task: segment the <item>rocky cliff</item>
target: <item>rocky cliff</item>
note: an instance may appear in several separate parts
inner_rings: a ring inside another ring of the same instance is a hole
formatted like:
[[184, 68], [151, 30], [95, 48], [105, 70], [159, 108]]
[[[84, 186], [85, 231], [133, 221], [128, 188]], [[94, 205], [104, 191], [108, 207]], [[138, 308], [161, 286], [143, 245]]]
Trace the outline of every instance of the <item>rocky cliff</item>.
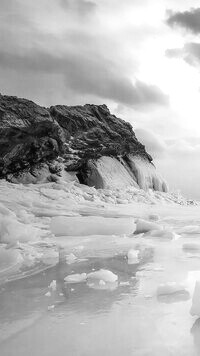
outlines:
[[60, 105], [44, 108], [28, 100], [10, 96], [0, 95], [0, 177], [15, 182], [27, 183], [32, 182], [57, 180], [65, 172], [69, 179], [71, 172], [78, 178], [80, 182], [100, 188], [113, 186], [118, 187], [125, 185], [139, 186], [144, 189], [151, 188], [164, 191], [167, 189], [165, 184], [157, 174], [152, 163], [152, 159], [143, 146], [137, 139], [130, 124], [111, 114], [106, 105], [99, 105], [69, 106]]

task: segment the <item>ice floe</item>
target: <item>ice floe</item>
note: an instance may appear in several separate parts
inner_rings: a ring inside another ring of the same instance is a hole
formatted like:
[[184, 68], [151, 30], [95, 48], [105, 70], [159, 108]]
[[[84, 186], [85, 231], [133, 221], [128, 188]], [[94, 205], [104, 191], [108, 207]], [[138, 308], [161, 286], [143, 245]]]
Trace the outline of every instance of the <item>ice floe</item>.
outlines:
[[136, 228], [135, 233], [137, 234], [144, 233], [155, 230], [157, 231], [158, 230], [162, 230], [163, 228], [163, 227], [153, 222], [147, 221], [143, 219], [138, 219], [136, 222]]
[[167, 282], [169, 283], [164, 283], [159, 285], [157, 289], [157, 295], [159, 296], [163, 295], [167, 295], [176, 293], [185, 292], [186, 290], [186, 289], [185, 285], [180, 283], [174, 282]]
[[90, 217], [92, 216], [74, 217], [71, 218], [62, 216], [63, 217], [56, 217], [52, 218], [50, 228], [51, 228], [51, 232], [57, 236], [76, 236], [99, 235], [119, 235], [124, 234], [131, 235], [135, 230], [135, 224], [133, 218], [105, 218], [100, 216], [96, 216]]

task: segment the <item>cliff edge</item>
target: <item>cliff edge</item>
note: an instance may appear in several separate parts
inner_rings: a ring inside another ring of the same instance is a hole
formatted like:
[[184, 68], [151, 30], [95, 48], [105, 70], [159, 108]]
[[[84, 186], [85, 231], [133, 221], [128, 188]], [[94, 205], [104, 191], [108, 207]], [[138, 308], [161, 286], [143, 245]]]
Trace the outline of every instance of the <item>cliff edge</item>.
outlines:
[[10, 96], [0, 95], [0, 178], [4, 178], [12, 182], [33, 183], [44, 181], [55, 181], [62, 176], [66, 179], [78, 179], [82, 183], [99, 188], [119, 187], [130, 185], [144, 189], [151, 188], [155, 190], [167, 191], [167, 185], [156, 172], [151, 156], [147, 153], [144, 146], [138, 141], [130, 124], [110, 113], [106, 105], [96, 105], [72, 106], [58, 105], [48, 108], [44, 108], [28, 100]]

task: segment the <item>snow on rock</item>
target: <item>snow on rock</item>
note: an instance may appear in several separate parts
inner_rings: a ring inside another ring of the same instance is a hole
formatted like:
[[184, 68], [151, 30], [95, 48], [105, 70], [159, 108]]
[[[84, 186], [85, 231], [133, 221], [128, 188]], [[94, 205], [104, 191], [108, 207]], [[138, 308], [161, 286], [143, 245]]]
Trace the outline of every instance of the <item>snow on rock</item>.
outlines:
[[88, 163], [88, 168], [89, 172], [86, 181], [89, 186], [95, 186], [95, 188], [119, 188], [130, 186], [133, 186], [139, 188], [138, 184], [136, 183], [136, 179], [133, 172], [128, 167], [125, 162], [121, 158], [121, 163], [117, 158], [105, 156], [103, 156], [96, 160], [90, 160]]
[[135, 234], [145, 233], [150, 231], [157, 230], [162, 230], [163, 228], [163, 227], [155, 223], [147, 221], [143, 219], [138, 219], [136, 222], [136, 227]]
[[99, 270], [94, 272], [92, 272], [87, 274], [87, 280], [90, 281], [95, 280], [104, 281], [104, 283], [113, 283], [117, 281], [118, 280], [118, 276], [112, 272], [108, 270], [102, 269]]
[[184, 292], [186, 291], [186, 287], [182, 284], [174, 282], [167, 282], [169, 283], [161, 284], [159, 285], [157, 289], [157, 294], [158, 296], [174, 294], [175, 293], [179, 293]]
[[124, 234], [129, 235], [135, 231], [135, 224], [133, 218], [105, 218], [100, 216], [96, 216], [90, 217], [92, 216], [76, 217], [67, 217], [61, 216], [63, 217], [56, 217], [52, 218], [50, 226], [51, 232], [57, 236], [76, 236], [99, 235], [120, 235]]
[[65, 277], [64, 280], [67, 283], [76, 283], [85, 282], [87, 278], [87, 274], [86, 273], [83, 273], [79, 274], [72, 274]]
[[128, 264], [138, 264], [140, 262], [139, 257], [140, 251], [138, 250], [130, 249], [128, 252], [127, 256], [128, 258]]
[[196, 315], [196, 316], [200, 317], [200, 280], [197, 280], [195, 286], [194, 293], [192, 299], [192, 306], [190, 312], [192, 316]]
[[147, 160], [141, 157], [137, 156], [129, 155], [129, 159], [131, 168], [134, 173], [135, 174], [137, 183], [141, 189], [148, 190], [149, 188], [158, 191], [163, 192], [167, 192], [168, 190], [167, 184], [157, 172], [154, 165]]

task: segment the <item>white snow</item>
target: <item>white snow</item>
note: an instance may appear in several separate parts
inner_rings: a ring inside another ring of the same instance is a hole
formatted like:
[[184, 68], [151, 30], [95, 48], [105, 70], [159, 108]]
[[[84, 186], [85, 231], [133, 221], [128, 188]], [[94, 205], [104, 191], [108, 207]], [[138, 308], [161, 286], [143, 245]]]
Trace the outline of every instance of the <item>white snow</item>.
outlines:
[[0, 216], [0, 233], [1, 231], [0, 238], [0, 242], [3, 243], [11, 243], [19, 241], [22, 242], [29, 242], [29, 241], [38, 239], [39, 233], [40, 233], [39, 229], [36, 228], [31, 225], [23, 224], [16, 220], [18, 219], [12, 217], [8, 217], [3, 215], [4, 216]]

